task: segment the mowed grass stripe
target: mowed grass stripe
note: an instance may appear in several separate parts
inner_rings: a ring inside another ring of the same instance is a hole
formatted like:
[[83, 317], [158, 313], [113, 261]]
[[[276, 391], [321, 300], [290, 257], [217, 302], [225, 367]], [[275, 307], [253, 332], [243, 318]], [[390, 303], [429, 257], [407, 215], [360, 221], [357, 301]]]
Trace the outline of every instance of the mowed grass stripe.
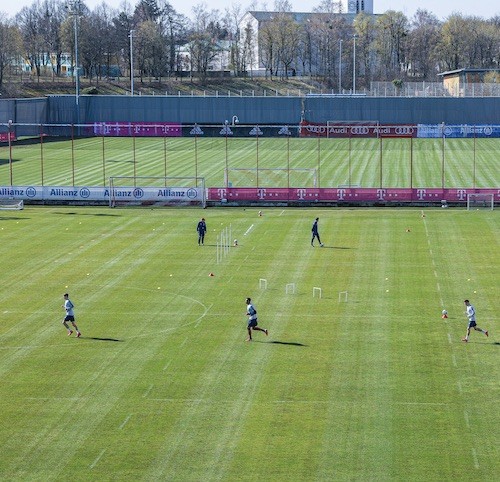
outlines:
[[[218, 385], [224, 386], [226, 382], [224, 365], [235, 363], [234, 344], [239, 345], [245, 350], [255, 349], [261, 351], [258, 347], [250, 346], [246, 348], [242, 341], [246, 335], [244, 322], [227, 332], [230, 336], [230, 341], [223, 365], [217, 370], [211, 368], [209, 373], [200, 382], [203, 386], [196, 390], [196, 394], [201, 394], [201, 399], [199, 403], [190, 404], [186, 417], [188, 428], [180, 427], [181, 433], [190, 433], [189, 425], [203, 425], [202, 419], [208, 417], [217, 422], [218, 430], [210, 435], [210, 442], [201, 451], [198, 447], [198, 457], [206, 460], [204, 474], [198, 474], [208, 480], [219, 479], [220, 475], [215, 474], [223, 474], [232, 457], [231, 447], [237, 446], [239, 441], [239, 433], [244, 426], [245, 420], [249, 415], [250, 407], [255, 403], [254, 397], [261, 380], [262, 365], [265, 365], [267, 356], [261, 357], [255, 360], [240, 361], [242, 366], [238, 384], [234, 386], [236, 399], [232, 401], [217, 401], [220, 397], [212, 398], [217, 393], [225, 393], [218, 389]], [[190, 450], [192, 439], [188, 445], [184, 443], [182, 447], [176, 445], [170, 455], [166, 460], [161, 456], [162, 461], [152, 474], [148, 474], [147, 479], [151, 476], [158, 477], [168, 468], [168, 473], [171, 478], [197, 477], [186, 464], [187, 458], [184, 454]], [[252, 244], [256, 244], [256, 236], [262, 236], [262, 224], [245, 238], [245, 249], [251, 249]], [[226, 264], [220, 267], [221, 271], [220, 276], [225, 277], [235, 259], [229, 257]], [[241, 301], [241, 313], [245, 310], [242, 296]], [[225, 408], [222, 420], [220, 411], [221, 407]], [[209, 435], [204, 435], [198, 443], [203, 445], [203, 439]], [[256, 303], [259, 308], [259, 297], [255, 296]], [[177, 437], [178, 441], [189, 437]], [[246, 273], [242, 273], [243, 277], [248, 277]], [[257, 339], [261, 333], [255, 333]], [[252, 281], [256, 283], [255, 277]], [[264, 313], [259, 309], [259, 313]]]
[[[464, 419], [457, 414], [448, 422], [453, 426], [460, 425], [464, 426], [462, 436], [467, 440], [471, 450], [465, 454], [464, 472], [471, 472], [472, 463], [475, 469], [480, 469], [476, 448], [485, 447], [486, 452], [490, 452], [491, 444], [495, 445], [495, 435], [489, 431], [481, 439], [477, 438], [477, 425], [486, 426], [488, 417], [493, 416], [491, 411], [498, 400], [493, 391], [488, 391], [494, 398], [488, 397], [483, 401], [483, 408], [479, 414], [475, 411], [470, 412], [469, 408], [474, 405], [479, 385], [492, 387], [498, 383], [498, 371], [485, 360], [470, 356], [468, 347], [463, 345], [459, 340], [465, 333], [466, 322], [461, 323], [456, 328], [456, 320], [465, 318], [459, 307], [463, 307], [462, 302], [463, 298], [479, 297], [474, 292], [471, 296], [470, 292], [480, 284], [482, 280], [477, 271], [478, 264], [474, 262], [479, 254], [487, 258], [493, 254], [485, 250], [467, 250], [468, 245], [458, 242], [468, 235], [467, 225], [459, 224], [456, 216], [447, 216], [443, 213], [438, 213], [430, 219], [426, 218], [430, 239], [434, 240], [433, 246], [450, 252], [450, 245], [435, 240], [447, 238], [449, 243], [460, 248], [454, 252], [456, 259], [450, 260], [454, 269], [461, 293], [456, 297], [460, 300], [450, 300], [451, 305], [457, 305], [458, 313], [454, 311], [449, 313], [450, 318], [443, 325], [453, 334], [450, 349], [452, 353], [450, 380], [451, 389], [455, 387], [455, 393], [456, 401], [464, 407]], [[488, 374], [496, 372], [492, 380], [487, 377], [481, 381], [477, 378], [477, 373]], [[488, 309], [490, 297], [484, 293], [480, 297], [484, 302], [484, 309]], [[480, 228], [487, 240], [492, 233], [492, 230]], [[454, 283], [450, 282], [446, 284], [446, 292], [453, 291]], [[443, 273], [442, 267], [438, 265], [438, 278], [444, 274], [446, 278], [449, 273]], [[486, 215], [482, 221], [488, 222], [489, 213], [480, 213]], [[485, 336], [473, 331], [472, 336]], [[485, 247], [491, 246], [489, 242], [485, 242]], [[474, 424], [469, 420], [474, 416]], [[436, 259], [442, 259], [439, 254]], [[469, 261], [463, 263], [464, 258]]]

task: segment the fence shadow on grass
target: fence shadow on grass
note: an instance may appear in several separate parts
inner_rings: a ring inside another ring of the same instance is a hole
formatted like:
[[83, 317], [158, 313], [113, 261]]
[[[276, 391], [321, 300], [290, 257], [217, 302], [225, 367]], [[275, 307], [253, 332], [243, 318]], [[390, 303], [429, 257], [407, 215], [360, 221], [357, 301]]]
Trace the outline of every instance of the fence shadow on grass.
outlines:
[[[75, 211], [67, 212], [62, 212], [56, 211], [52, 214], [63, 215], [86, 216], [105, 217], [116, 217], [121, 216], [120, 214], [110, 213], [94, 213], [74, 212]], [[100, 206], [103, 207], [105, 206]]]

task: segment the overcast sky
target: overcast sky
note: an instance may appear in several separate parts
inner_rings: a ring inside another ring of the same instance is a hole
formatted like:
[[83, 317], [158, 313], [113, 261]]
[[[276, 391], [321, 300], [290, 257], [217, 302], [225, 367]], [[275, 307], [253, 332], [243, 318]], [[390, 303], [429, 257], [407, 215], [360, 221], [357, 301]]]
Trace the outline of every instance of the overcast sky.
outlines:
[[[439, 19], [444, 20], [452, 13], [458, 12], [468, 16], [474, 15], [485, 18], [490, 18], [500, 13], [500, 8], [498, 2], [494, 0], [443, 0], [439, 1], [433, 0], [419, 0], [411, 2], [404, 0], [374, 0], [374, 13], [383, 13], [388, 10], [394, 10], [401, 11], [409, 17], [413, 16], [417, 9], [425, 9], [435, 14]], [[198, 0], [169, 0], [176, 11], [192, 18], [192, 8], [204, 2], [211, 9], [219, 9], [222, 13], [229, 5], [240, 5], [243, 12], [251, 4], [251, 0], [210, 0], [205, 2]], [[0, 12], [4, 12], [11, 17], [20, 11], [22, 7], [31, 5], [34, 0], [0, 0]], [[320, 0], [290, 0], [295, 11], [308, 12], [321, 3]], [[81, 0], [91, 9], [102, 3], [102, 0]], [[267, 10], [273, 10], [274, 0], [264, 2], [260, 0], [255, 0], [257, 5], [267, 5]], [[106, 0], [105, 3], [114, 8], [118, 8], [124, 0]], [[139, 0], [128, 0], [131, 5], [136, 5]]]

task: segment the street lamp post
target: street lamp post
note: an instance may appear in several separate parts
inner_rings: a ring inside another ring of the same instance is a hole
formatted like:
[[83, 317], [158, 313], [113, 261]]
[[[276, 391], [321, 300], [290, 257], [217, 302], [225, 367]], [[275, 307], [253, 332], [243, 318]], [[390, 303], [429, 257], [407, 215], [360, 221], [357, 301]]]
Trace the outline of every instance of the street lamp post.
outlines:
[[133, 35], [136, 31], [132, 29], [129, 33], [130, 43], [130, 67], [131, 87], [131, 95], [134, 96], [134, 77], [133, 56]]
[[78, 17], [82, 15], [82, 5], [81, 0], [68, 0], [66, 7], [68, 11], [69, 15], [73, 16], [74, 35], [75, 49], [75, 71], [74, 69], [76, 89], [75, 93], [76, 105], [77, 125], [79, 122], [79, 102], [80, 90], [79, 71], [78, 48]]
[[342, 45], [343, 41], [341, 38], [339, 44], [339, 94], [343, 93], [342, 92]]
[[353, 94], [357, 93], [356, 92], [356, 37], [358, 36], [354, 35], [353, 38]]
[[8, 135], [9, 155], [9, 162], [10, 182], [11, 187], [13, 184], [13, 173], [12, 164], [13, 160], [12, 155], [12, 143], [11, 132], [13, 120], [9, 120], [8, 123]]

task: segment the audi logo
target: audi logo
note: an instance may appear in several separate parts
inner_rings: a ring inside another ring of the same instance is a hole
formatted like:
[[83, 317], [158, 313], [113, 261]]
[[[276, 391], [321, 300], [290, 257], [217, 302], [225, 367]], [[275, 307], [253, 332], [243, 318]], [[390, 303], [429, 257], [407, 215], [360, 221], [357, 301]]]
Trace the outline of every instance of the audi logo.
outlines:
[[368, 134], [369, 132], [369, 127], [365, 126], [357, 126], [355, 127], [351, 127], [351, 133], [355, 135], [361, 135]]
[[406, 135], [413, 134], [413, 127], [409, 126], [399, 126], [395, 128], [395, 134], [400, 135]]

